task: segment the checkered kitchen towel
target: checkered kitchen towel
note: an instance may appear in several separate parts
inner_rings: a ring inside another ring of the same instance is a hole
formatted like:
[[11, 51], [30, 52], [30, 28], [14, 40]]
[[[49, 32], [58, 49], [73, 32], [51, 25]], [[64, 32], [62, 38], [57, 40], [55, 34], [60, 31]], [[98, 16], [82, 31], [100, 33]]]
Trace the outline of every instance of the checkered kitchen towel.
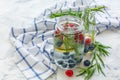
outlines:
[[[48, 78], [48, 77], [54, 73], [55, 73], [57, 67], [52, 60], [52, 58], [50, 54], [50, 50], [53, 49], [53, 34], [56, 23], [58, 18], [51, 19], [50, 20], [49, 15], [54, 12], [61, 11], [61, 12], [65, 10], [74, 10], [79, 11], [83, 9], [86, 5], [88, 5], [90, 0], [75, 0], [77, 1], [70, 2], [68, 3], [67, 1], [60, 4], [56, 4], [56, 5], [48, 9], [47, 9], [42, 13], [41, 13], [40, 17], [34, 19], [34, 26], [33, 26], [26, 28], [17, 29], [15, 28], [11, 28], [11, 32], [10, 37], [11, 35], [11, 39], [13, 42], [13, 44], [16, 49], [16, 61], [15, 59], [16, 64], [22, 72], [26, 77], [29, 80], [44, 80]], [[104, 9], [105, 13], [97, 13], [96, 17], [97, 23], [97, 29], [99, 32], [103, 31], [112, 27], [119, 28], [120, 26], [120, 20], [118, 17], [114, 18], [108, 13], [106, 9]], [[100, 4], [93, 0], [93, 2], [92, 7], [93, 6], [102, 5]]]

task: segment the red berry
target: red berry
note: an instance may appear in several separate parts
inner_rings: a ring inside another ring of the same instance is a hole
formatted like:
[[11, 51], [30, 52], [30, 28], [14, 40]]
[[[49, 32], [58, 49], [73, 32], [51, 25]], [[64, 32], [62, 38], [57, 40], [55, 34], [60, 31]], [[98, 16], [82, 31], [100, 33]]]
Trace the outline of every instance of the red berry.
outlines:
[[73, 70], [66, 70], [65, 73], [68, 77], [72, 77], [73, 75]]
[[85, 44], [87, 45], [91, 43], [91, 38], [89, 37], [88, 36], [85, 40]]
[[82, 41], [84, 40], [84, 36], [81, 32], [79, 35], [79, 40]]
[[83, 36], [82, 32], [76, 32], [74, 38], [76, 42], [79, 42], [84, 41], [84, 34]]
[[64, 30], [67, 30], [68, 28], [69, 27], [64, 27]]
[[55, 34], [59, 34], [60, 32], [60, 30], [58, 28], [56, 31], [55, 29]]
[[68, 26], [71, 27], [75, 27], [75, 24], [73, 23], [69, 23]]

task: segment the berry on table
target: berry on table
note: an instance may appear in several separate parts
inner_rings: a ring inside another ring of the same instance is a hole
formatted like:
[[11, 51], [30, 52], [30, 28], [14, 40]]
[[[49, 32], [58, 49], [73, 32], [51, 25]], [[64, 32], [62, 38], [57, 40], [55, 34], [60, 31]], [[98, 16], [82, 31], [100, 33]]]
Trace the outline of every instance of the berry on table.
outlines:
[[73, 74], [73, 70], [66, 70], [65, 73], [68, 77], [72, 77], [74, 73]]
[[85, 66], [89, 66], [91, 63], [89, 60], [85, 60], [84, 63]]
[[89, 46], [89, 50], [94, 50], [95, 46], [92, 42]]
[[88, 36], [85, 40], [85, 44], [87, 45], [91, 43], [91, 38], [89, 37]]
[[86, 45], [85, 44], [84, 53], [87, 53], [89, 51], [89, 47], [90, 46]]

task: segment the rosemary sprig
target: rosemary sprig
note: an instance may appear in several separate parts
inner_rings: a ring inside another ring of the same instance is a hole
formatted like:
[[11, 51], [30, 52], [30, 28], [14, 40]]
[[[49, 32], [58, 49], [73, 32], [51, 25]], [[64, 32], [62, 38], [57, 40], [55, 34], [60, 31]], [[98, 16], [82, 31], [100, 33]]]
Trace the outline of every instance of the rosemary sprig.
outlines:
[[85, 75], [85, 80], [89, 80], [93, 75], [95, 72], [96, 69], [98, 73], [102, 73], [105, 77], [105, 73], [104, 73], [102, 68], [105, 67], [104, 61], [103, 61], [102, 57], [105, 56], [109, 56], [109, 52], [106, 50], [110, 48], [109, 46], [106, 46], [101, 43], [96, 41], [94, 44], [95, 45], [95, 49], [93, 51], [93, 56], [91, 62], [91, 66], [87, 68], [79, 68], [79, 74], [76, 76]]
[[50, 18], [52, 18], [64, 16], [68, 15], [73, 16], [79, 17], [80, 18], [82, 14], [82, 12], [80, 11], [75, 11], [67, 10], [69, 11], [60, 12], [52, 13], [50, 16]]
[[[77, 16], [75, 17], [81, 18], [81, 17], [83, 13], [82, 11], [78, 11], [66, 10], [67, 11], [53, 13], [50, 15], [50, 18], [54, 18], [68, 15], [73, 16]], [[104, 6], [98, 6], [94, 8], [87, 8], [86, 7], [85, 12], [89, 12], [87, 13], [92, 12], [97, 12], [95, 11], [103, 12], [103, 10], [102, 9], [106, 7]], [[84, 15], [84, 17], [85, 17], [85, 16]]]
[[94, 8], [86, 8], [83, 12], [83, 13], [81, 17], [84, 22], [84, 24], [83, 24], [85, 28], [86, 31], [88, 32], [90, 28], [91, 25], [96, 25], [95, 18], [95, 13], [98, 12], [103, 12], [103, 10], [102, 9], [106, 7], [104, 6], [98, 6]]

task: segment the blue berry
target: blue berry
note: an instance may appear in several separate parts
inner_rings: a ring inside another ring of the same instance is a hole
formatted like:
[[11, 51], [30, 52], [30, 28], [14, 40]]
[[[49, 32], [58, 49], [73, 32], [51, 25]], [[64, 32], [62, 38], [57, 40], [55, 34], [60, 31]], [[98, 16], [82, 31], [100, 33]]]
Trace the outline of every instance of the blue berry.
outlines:
[[89, 66], [91, 63], [89, 60], [85, 60], [84, 63], [85, 66]]
[[69, 64], [69, 68], [74, 68], [75, 66], [75, 64]]
[[67, 64], [63, 63], [65, 64], [62, 64], [62, 67], [65, 68], [67, 67]]
[[65, 55], [69, 55], [69, 52], [64, 52], [63, 54]]
[[89, 46], [86, 45], [84, 49], [84, 53], [87, 53], [89, 50]]
[[63, 41], [59, 40], [56, 42], [56, 46], [59, 47], [63, 44]]
[[63, 63], [63, 61], [62, 62], [61, 60], [56, 62], [60, 65], [64, 64]]
[[72, 59], [68, 60], [68, 63], [75, 63], [74, 60], [70, 60]]
[[70, 56], [63, 56], [63, 59], [69, 59]]
[[89, 50], [94, 50], [95, 47], [93, 43], [92, 42], [89, 46]]
[[73, 53], [72, 55], [69, 56], [73, 59], [75, 56]]

